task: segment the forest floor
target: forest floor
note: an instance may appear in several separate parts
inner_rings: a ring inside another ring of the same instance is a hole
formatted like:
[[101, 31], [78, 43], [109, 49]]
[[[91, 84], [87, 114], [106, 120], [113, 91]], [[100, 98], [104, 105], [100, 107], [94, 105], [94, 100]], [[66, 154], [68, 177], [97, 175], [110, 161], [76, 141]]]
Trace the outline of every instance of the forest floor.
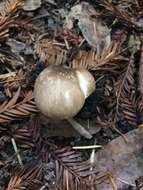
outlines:
[[[89, 0], [85, 1], [71, 0], [4, 0], [0, 2], [0, 188], [3, 190], [19, 190], [23, 189], [32, 190], [120, 190], [139, 190], [143, 189], [143, 1], [137, 0], [133, 1], [129, 0]], [[94, 77], [96, 84], [96, 89], [86, 100], [84, 105], [80, 112], [74, 117], [92, 136], [91, 140], [81, 136], [72, 128], [68, 122], [64, 121], [55, 122], [42, 115], [35, 104], [33, 93], [34, 85], [36, 79], [42, 70], [50, 65], [65, 65], [71, 68], [77, 69], [82, 68], [89, 70]]]

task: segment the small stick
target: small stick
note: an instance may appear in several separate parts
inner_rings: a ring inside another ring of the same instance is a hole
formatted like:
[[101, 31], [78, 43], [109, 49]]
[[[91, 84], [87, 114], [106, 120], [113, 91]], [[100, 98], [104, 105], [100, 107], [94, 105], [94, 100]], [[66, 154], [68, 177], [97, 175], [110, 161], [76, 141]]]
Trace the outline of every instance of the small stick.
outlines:
[[71, 147], [74, 149], [91, 149], [102, 148], [102, 146], [100, 145], [91, 145], [87, 146], [77, 146]]
[[11, 138], [11, 141], [15, 152], [17, 157], [18, 163], [19, 161], [20, 166], [23, 166], [22, 160], [19, 153], [16, 143], [14, 138]]
[[119, 178], [116, 179], [123, 183], [129, 185], [133, 187], [136, 187], [136, 185], [132, 183], [130, 183], [127, 181], [123, 179]]
[[69, 50], [70, 49], [68, 41], [64, 38], [64, 41], [67, 49]]
[[91, 139], [92, 137], [92, 135], [81, 125], [75, 120], [72, 118], [73, 119], [68, 119], [69, 122], [73, 127], [77, 132], [78, 130], [78, 133], [82, 136], [83, 136], [88, 139]]

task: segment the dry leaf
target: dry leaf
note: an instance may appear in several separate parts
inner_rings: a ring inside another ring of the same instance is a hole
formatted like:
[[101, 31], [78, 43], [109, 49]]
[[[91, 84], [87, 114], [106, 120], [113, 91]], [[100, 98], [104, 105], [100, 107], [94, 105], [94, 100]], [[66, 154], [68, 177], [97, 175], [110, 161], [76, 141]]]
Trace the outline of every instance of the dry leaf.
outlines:
[[102, 52], [102, 50], [110, 45], [111, 41], [110, 36], [110, 32], [108, 28], [105, 24], [103, 24], [101, 20], [97, 19], [92, 20], [88, 18], [81, 17], [79, 20], [78, 25], [81, 30], [84, 37], [89, 44], [90, 45], [95, 48], [97, 48], [99, 52]]
[[[127, 142], [125, 142], [125, 139], [121, 136], [112, 141], [96, 153], [96, 162], [95, 162], [99, 169], [100, 173], [100, 174], [111, 173], [118, 187], [118, 189], [124, 189], [122, 188], [129, 185], [126, 184], [131, 184], [135, 187], [135, 180], [141, 176], [143, 175], [143, 148], [142, 150], [143, 144], [143, 128], [139, 128], [137, 129], [129, 132], [124, 136], [127, 138]], [[100, 189], [112, 190], [111, 185], [111, 184], [106, 181], [103, 182], [103, 183], [99, 185]]]
[[78, 25], [84, 37], [89, 44], [90, 45], [95, 48], [97, 48], [98, 53], [99, 53], [105, 48], [109, 46], [111, 42], [110, 35], [110, 31], [106, 25], [98, 18], [94, 19], [91, 19], [91, 16], [99, 14], [94, 10], [94, 9], [92, 6], [87, 3], [83, 2], [83, 3], [77, 5], [71, 8], [71, 10], [67, 18], [66, 23], [67, 23], [66, 26], [68, 28], [72, 28], [74, 19], [78, 20]]

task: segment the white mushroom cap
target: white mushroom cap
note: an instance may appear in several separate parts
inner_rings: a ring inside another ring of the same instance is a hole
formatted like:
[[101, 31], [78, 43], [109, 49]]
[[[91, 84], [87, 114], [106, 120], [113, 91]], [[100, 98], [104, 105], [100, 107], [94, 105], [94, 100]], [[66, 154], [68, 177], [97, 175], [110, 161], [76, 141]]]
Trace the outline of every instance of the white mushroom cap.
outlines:
[[[95, 80], [94, 83], [94, 87], [90, 87], [88, 92], [87, 87], [83, 87], [86, 85], [90, 83], [91, 80], [93, 86], [92, 75], [87, 71], [82, 70], [78, 72], [76, 71], [78, 70], [63, 67], [61, 66], [50, 66], [48, 67], [42, 71], [36, 80], [34, 89], [34, 93], [35, 101], [38, 107], [43, 114], [51, 118], [56, 119], [68, 119], [74, 117], [80, 110], [84, 104], [85, 100], [86, 97], [94, 90], [95, 86]], [[82, 77], [81, 73], [83, 72], [84, 74], [87, 77]], [[86, 78], [87, 78], [86, 82], [85, 80]], [[89, 81], [88, 78], [89, 76]]]

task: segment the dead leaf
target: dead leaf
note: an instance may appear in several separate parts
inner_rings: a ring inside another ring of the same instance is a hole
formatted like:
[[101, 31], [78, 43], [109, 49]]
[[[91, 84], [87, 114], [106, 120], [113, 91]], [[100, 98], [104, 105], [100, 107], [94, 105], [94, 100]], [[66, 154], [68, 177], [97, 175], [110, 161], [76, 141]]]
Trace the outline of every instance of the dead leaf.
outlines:
[[[122, 189], [126, 187], [130, 184], [130, 185], [135, 186], [135, 180], [141, 176], [143, 175], [143, 128], [138, 128], [138, 129], [131, 131], [126, 134], [125, 135], [127, 139], [127, 142], [125, 142], [124, 138], [121, 137], [121, 136], [112, 141], [96, 153], [96, 159], [95, 163], [98, 167], [100, 174], [98, 175], [103, 175], [107, 173], [111, 173], [118, 187], [118, 189]], [[112, 189], [111, 184], [105, 180], [99, 185], [99, 189], [103, 189], [110, 190]]]
[[98, 19], [90, 20], [92, 19], [88, 18], [81, 17], [79, 20], [79, 21], [78, 25], [81, 30], [84, 37], [89, 44], [90, 45], [95, 48], [97, 48], [99, 52], [102, 52], [103, 49], [109, 46], [111, 42], [110, 35], [110, 31], [106, 25], [102, 23], [102, 21]]
[[89, 4], [84, 2], [82, 2], [82, 3], [72, 7], [70, 12], [66, 20], [66, 27], [70, 29], [71, 28], [73, 27], [73, 20], [78, 20], [78, 25], [84, 37], [89, 44], [90, 45], [95, 48], [97, 48], [98, 53], [101, 53], [103, 49], [108, 47], [109, 46], [111, 42], [110, 35], [110, 31], [106, 25], [97, 17], [96, 19], [91, 19], [91, 16], [95, 16], [98, 15], [98, 14], [94, 8]]

